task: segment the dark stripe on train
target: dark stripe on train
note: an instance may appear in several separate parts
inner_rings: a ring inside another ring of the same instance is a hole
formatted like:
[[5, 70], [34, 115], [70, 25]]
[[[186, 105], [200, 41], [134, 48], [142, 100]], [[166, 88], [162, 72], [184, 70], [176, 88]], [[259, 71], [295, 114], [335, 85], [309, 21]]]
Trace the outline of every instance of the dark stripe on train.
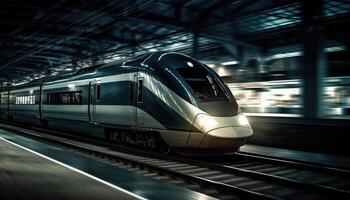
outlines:
[[[121, 81], [119, 82], [101, 83], [101, 99], [98, 105], [131, 105], [136, 106], [149, 114], [159, 122], [167, 129], [174, 130], [181, 130], [190, 131], [192, 124], [188, 122], [184, 119], [178, 114], [170, 107], [162, 101], [159, 97], [155, 95], [147, 88], [143, 86], [144, 95], [144, 99], [142, 104], [135, 103], [136, 97], [133, 98], [134, 102], [131, 102], [130, 95], [130, 84], [135, 82], [129, 81]], [[84, 85], [82, 86], [76, 86], [74, 91], [82, 91], [83, 97], [82, 101], [82, 105], [88, 105], [88, 101], [89, 85]], [[50, 93], [72, 91], [67, 87], [62, 88], [48, 89], [43, 91], [43, 104], [47, 104], [47, 94]]]

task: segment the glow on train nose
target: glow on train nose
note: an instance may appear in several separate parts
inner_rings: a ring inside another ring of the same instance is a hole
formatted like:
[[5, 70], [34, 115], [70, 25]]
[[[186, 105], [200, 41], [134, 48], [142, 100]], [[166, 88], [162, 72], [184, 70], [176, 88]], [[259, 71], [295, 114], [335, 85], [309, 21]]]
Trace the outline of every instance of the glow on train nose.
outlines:
[[202, 126], [202, 130], [204, 129], [206, 130], [211, 129], [217, 126], [218, 124], [218, 122], [216, 120], [209, 116], [205, 115], [200, 115], [199, 117], [200, 123]]
[[241, 126], [248, 126], [249, 124], [249, 122], [245, 115], [242, 113], [240, 113], [238, 117], [238, 121]]
[[199, 114], [196, 118], [194, 122], [194, 126], [200, 130], [202, 132], [207, 133], [212, 130], [221, 128], [232, 127], [231, 130], [234, 126], [236, 129], [240, 129], [238, 127], [246, 128], [250, 128], [250, 124], [248, 120], [245, 115], [241, 112], [238, 115], [230, 117], [220, 117], [212, 116], [204, 114]]

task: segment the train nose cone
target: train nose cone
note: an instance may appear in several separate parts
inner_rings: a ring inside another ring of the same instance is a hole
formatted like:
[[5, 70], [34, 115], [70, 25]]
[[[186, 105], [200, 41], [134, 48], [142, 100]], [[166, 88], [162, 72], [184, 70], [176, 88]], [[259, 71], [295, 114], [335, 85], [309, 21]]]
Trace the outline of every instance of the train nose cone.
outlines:
[[231, 149], [229, 148], [235, 149], [244, 144], [247, 140], [247, 136], [251, 136], [251, 129], [247, 128], [242, 128], [243, 129], [242, 131], [240, 126], [238, 130], [234, 127], [222, 127], [224, 128], [219, 128], [209, 131], [204, 137], [200, 145], [200, 148], [209, 149]]
[[225, 138], [231, 139], [234, 138], [240, 138], [247, 137], [251, 136], [253, 132], [251, 128], [243, 127], [224, 127], [222, 128], [218, 128], [210, 131], [205, 135], [208, 135], [212, 137]]
[[211, 130], [218, 128], [219, 122], [215, 119], [213, 117], [203, 114], [199, 114], [196, 118], [194, 124], [195, 128], [196, 127], [202, 132], [206, 133]]
[[[241, 113], [237, 115], [230, 117], [217, 117], [211, 116], [204, 114], [200, 114], [196, 117], [191, 134], [188, 145], [190, 147], [194, 147], [198, 145], [197, 147], [202, 148], [212, 149], [217, 148], [236, 148], [244, 144], [247, 140], [253, 133], [253, 132], [246, 117]], [[194, 129], [198, 132], [193, 132]]]
[[232, 127], [226, 127], [222, 128], [218, 128], [210, 131], [206, 134], [214, 137], [223, 138], [234, 138], [238, 137], [238, 136], [234, 128]]
[[[198, 114], [198, 115], [195, 120], [193, 126], [198, 129], [203, 133], [207, 133], [215, 129], [224, 128], [230, 128], [232, 129], [222, 129], [225, 130], [229, 130], [230, 134], [228, 135], [231, 135], [235, 133], [235, 131], [238, 131], [240, 133], [237, 133], [236, 137], [244, 137], [245, 133], [244, 132], [242, 136], [240, 136], [241, 132], [246, 129], [240, 129], [236, 130], [232, 128], [240, 127], [245, 128], [251, 130], [251, 128], [248, 120], [242, 113], [238, 114], [238, 115], [230, 117], [217, 117], [211, 116], [204, 114]], [[224, 131], [219, 130], [215, 131], [218, 132], [223, 133]], [[224, 138], [227, 134], [223, 134], [225, 135]], [[215, 135], [219, 135], [221, 134], [217, 134]]]

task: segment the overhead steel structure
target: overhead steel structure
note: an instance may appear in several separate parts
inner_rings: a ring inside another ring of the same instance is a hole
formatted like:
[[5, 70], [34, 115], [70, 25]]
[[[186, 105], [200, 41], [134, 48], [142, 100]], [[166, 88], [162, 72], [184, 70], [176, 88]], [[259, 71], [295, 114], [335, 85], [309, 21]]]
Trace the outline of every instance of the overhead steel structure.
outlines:
[[[64, 72], [77, 70], [89, 66], [114, 60], [122, 60], [128, 57], [159, 50], [172, 50], [190, 54], [199, 59], [224, 59], [230, 57], [241, 61], [245, 61], [244, 51], [254, 51], [260, 54], [264, 54], [275, 47], [298, 44], [295, 48], [304, 49], [305, 64], [311, 67], [305, 70], [305, 90], [314, 96], [320, 96], [320, 91], [314, 89], [320, 85], [319, 78], [323, 76], [322, 64], [318, 63], [323, 59], [322, 52], [311, 46], [321, 47], [325, 40], [334, 41], [349, 47], [350, 41], [348, 35], [350, 31], [350, 2], [346, 0], [318, 0], [314, 1], [300, 0], [236, 0], [232, 1], [222, 0], [207, 1], [203, 0], [131, 0], [127, 1], [105, 0], [63, 0], [54, 2], [50, 1], [23, 1], [5, 0], [0, 2], [0, 47], [0, 86], [9, 85], [53, 75]], [[314, 104], [306, 94], [304, 101], [307, 114], [311, 117], [318, 116], [318, 103]], [[307, 78], [311, 76], [316, 76], [315, 80]]]

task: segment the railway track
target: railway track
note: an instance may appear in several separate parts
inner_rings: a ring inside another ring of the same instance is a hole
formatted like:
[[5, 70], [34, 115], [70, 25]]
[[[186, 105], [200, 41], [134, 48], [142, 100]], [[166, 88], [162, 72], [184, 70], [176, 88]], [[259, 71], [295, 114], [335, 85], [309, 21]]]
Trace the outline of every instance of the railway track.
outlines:
[[252, 171], [266, 175], [272, 178], [276, 178], [287, 179], [287, 181], [292, 180], [294, 184], [300, 184], [305, 187], [312, 187], [316, 190], [326, 190], [331, 193], [335, 192], [336, 195], [339, 192], [349, 196], [350, 192], [350, 171], [345, 169], [336, 168], [328, 166], [315, 164], [308, 162], [308, 163], [290, 160], [281, 159], [244, 153], [236, 153], [234, 161], [221, 163], [222, 167], [236, 169], [238, 168], [247, 171]]
[[88, 142], [75, 139], [62, 137], [40, 133], [27, 129], [14, 127], [9, 125], [1, 125], [2, 127], [17, 131], [23, 134], [60, 145], [82, 155], [87, 156], [121, 167], [158, 179], [162, 179], [188, 188], [221, 199], [332, 199], [337, 198], [350, 199], [349, 186], [350, 185], [349, 172], [345, 170], [315, 166], [313, 165], [275, 159], [274, 161], [251, 155], [237, 154], [233, 159], [228, 162], [210, 162], [196, 159], [191, 159], [170, 155], [164, 155], [153, 152], [146, 152], [141, 150], [130, 148], [122, 148], [113, 146], [112, 150], [110, 144], [101, 145]]

